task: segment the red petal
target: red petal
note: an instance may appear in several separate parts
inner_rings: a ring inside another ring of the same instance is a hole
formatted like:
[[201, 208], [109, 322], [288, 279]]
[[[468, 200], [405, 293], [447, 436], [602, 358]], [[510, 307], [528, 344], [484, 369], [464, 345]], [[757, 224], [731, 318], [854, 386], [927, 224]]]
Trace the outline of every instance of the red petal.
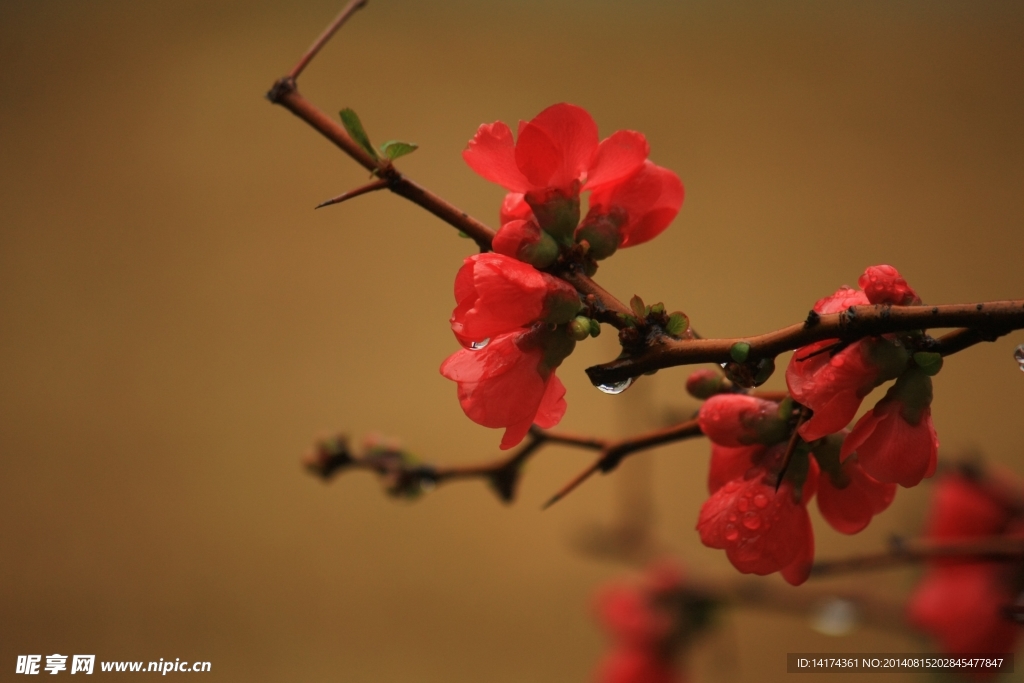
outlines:
[[[574, 181], [579, 180], [591, 165], [598, 146], [598, 129], [591, 116], [583, 109], [574, 105], [562, 103], [548, 107], [522, 128], [517, 149], [517, 162], [520, 158], [518, 146], [524, 144], [523, 136], [528, 135], [528, 129], [532, 127], [544, 132], [551, 141], [558, 152], [560, 162], [545, 183], [545, 187], [566, 188]], [[526, 175], [530, 176], [520, 161], [520, 167]]]
[[815, 544], [814, 543], [813, 528], [805, 507], [803, 536], [806, 540], [804, 545], [793, 562], [780, 570], [782, 577], [791, 585], [798, 586], [805, 582], [809, 577], [813, 564]]
[[811, 418], [800, 427], [800, 435], [807, 441], [813, 441], [845, 428], [855, 416], [864, 396], [873, 388], [879, 370], [865, 358], [863, 342], [856, 342], [832, 356], [827, 352], [817, 352], [835, 343], [835, 340], [825, 340], [798, 349], [791, 359], [786, 372], [787, 385], [794, 400], [812, 409], [814, 413]]
[[564, 397], [566, 390], [563, 384], [553, 372], [549, 377], [547, 385], [535, 418], [534, 423], [546, 430], [557, 425], [565, 414], [567, 407]]
[[644, 136], [636, 131], [620, 130], [601, 142], [588, 172], [585, 189], [596, 190], [607, 184], [621, 181], [641, 168], [649, 153], [649, 146]]
[[453, 331], [460, 340], [478, 341], [518, 329], [539, 319], [544, 309], [544, 301], [549, 289], [548, 279], [553, 279], [529, 265], [502, 254], [485, 253], [472, 256], [466, 259], [456, 278], [456, 290], [457, 306], [452, 315], [451, 324]]
[[520, 171], [528, 181], [532, 188], [558, 187], [556, 175], [560, 174], [563, 164], [562, 151], [546, 131], [531, 122], [521, 129], [515, 148], [515, 161]]
[[823, 298], [816, 302], [813, 308], [817, 313], [822, 314], [836, 313], [845, 310], [850, 306], [865, 305], [870, 303], [865, 293], [861, 291], [855, 290], [847, 286], [843, 286], [833, 294]]
[[741, 479], [754, 465], [754, 458], [762, 453], [767, 447], [758, 444], [733, 448], [712, 443], [712, 450], [708, 478], [709, 493], [713, 493], [730, 481], [736, 479]]
[[698, 419], [701, 430], [713, 443], [734, 448], [759, 443], [760, 432], [757, 428], [777, 417], [779, 407], [778, 403], [742, 394], [718, 394], [705, 401], [698, 414]]
[[849, 482], [845, 488], [837, 488], [828, 473], [822, 473], [818, 483], [818, 505], [822, 515], [831, 526], [841, 533], [854, 534], [864, 529], [875, 515], [885, 510], [895, 497], [896, 484], [878, 482], [864, 471], [856, 458], [849, 458], [842, 465], [842, 470]]
[[500, 212], [500, 224], [503, 225], [514, 220], [525, 220], [533, 218], [532, 208], [525, 202], [525, 195], [521, 193], [508, 193], [504, 198]]
[[634, 246], [654, 238], [665, 229], [678, 213], [684, 198], [684, 189], [678, 177], [671, 171], [646, 161], [639, 171], [619, 183], [607, 185], [593, 192], [590, 199], [591, 212], [605, 213], [624, 212], [627, 220], [620, 228], [622, 247]]
[[463, 152], [463, 158], [472, 169], [486, 179], [514, 192], [527, 192], [530, 188], [530, 184], [519, 169], [515, 159], [515, 148], [511, 131], [507, 125], [500, 121], [492, 124], [482, 124]]
[[908, 488], [917, 485], [930, 471], [934, 471], [937, 455], [938, 442], [931, 419], [930, 408], [926, 408], [918, 425], [910, 425], [900, 414], [901, 404], [897, 401], [882, 401], [859, 420], [843, 444], [840, 457], [842, 461], [855, 451], [865, 472], [880, 482], [895, 483]]

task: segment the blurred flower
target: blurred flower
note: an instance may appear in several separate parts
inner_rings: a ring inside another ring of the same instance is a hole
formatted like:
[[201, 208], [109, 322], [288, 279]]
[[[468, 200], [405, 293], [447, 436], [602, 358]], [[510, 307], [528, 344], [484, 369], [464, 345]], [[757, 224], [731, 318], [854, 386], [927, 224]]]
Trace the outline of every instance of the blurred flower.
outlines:
[[[935, 558], [929, 562], [927, 573], [910, 598], [907, 607], [909, 621], [934, 637], [945, 653], [956, 655], [976, 653], [1009, 653], [1015, 650], [1019, 627], [1005, 614], [1005, 608], [1016, 601], [1019, 588], [1015, 588], [1014, 567], [1005, 563], [961, 558]], [[948, 475], [936, 484], [925, 537], [936, 540], [951, 540], [989, 537], [1012, 533], [1013, 518], [1010, 511], [975, 483], [960, 475]], [[975, 678], [991, 677], [980, 670], [973, 672]]]

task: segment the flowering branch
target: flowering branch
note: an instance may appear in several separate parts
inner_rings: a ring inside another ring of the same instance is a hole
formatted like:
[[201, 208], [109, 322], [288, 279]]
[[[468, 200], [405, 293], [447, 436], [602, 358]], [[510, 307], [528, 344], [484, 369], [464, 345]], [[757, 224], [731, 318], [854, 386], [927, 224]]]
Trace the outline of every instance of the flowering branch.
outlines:
[[739, 343], [750, 345], [745, 362], [752, 363], [823, 340], [836, 339], [848, 343], [867, 337], [889, 333], [938, 328], [964, 327], [939, 339], [922, 338], [920, 351], [930, 351], [950, 355], [981, 341], [991, 341], [1014, 330], [1024, 328], [1024, 299], [981, 303], [932, 306], [906, 306], [870, 305], [852, 306], [839, 313], [823, 314], [812, 312], [805, 321], [776, 331], [748, 338], [675, 340], [667, 336], [656, 339], [641, 352], [588, 368], [586, 372], [593, 384], [610, 384], [639, 376], [643, 373], [674, 366], [702, 363], [728, 363], [733, 361], [732, 348]]

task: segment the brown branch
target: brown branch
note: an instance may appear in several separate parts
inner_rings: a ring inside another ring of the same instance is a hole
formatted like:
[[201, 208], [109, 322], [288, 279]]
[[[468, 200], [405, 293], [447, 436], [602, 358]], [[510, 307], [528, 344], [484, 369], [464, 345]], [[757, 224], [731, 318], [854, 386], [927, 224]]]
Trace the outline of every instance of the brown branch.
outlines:
[[675, 426], [616, 441], [531, 428], [527, 441], [507, 457], [474, 465], [435, 466], [418, 462], [408, 453], [396, 447], [368, 445], [362, 454], [355, 454], [343, 435], [319, 441], [302, 459], [303, 465], [312, 473], [326, 480], [345, 470], [365, 470], [373, 472], [382, 480], [388, 493], [395, 496], [414, 497], [444, 482], [471, 479], [483, 479], [489, 483], [502, 501], [508, 503], [514, 500], [522, 465], [546, 444], [560, 444], [601, 451], [601, 456], [592, 466], [593, 470], [611, 471], [628, 454], [702, 434], [694, 419]]
[[353, 14], [367, 4], [368, 0], [351, 0], [313, 43], [307, 51], [289, 73], [287, 77], [293, 80], [297, 78], [313, 58], [333, 35], [347, 20]]
[[1024, 299], [970, 304], [959, 304], [935, 306], [898, 306], [876, 305], [853, 306], [839, 313], [809, 316], [806, 321], [769, 333], [747, 338], [674, 340], [668, 337], [659, 338], [640, 353], [588, 368], [586, 372], [593, 384], [611, 384], [655, 370], [674, 366], [701, 363], [727, 363], [732, 361], [730, 350], [738, 341], [749, 344], [748, 362], [754, 362], [822, 340], [835, 339], [851, 342], [861, 338], [889, 333], [948, 327], [970, 328], [949, 334], [922, 350], [934, 350], [945, 355], [957, 352], [979, 341], [995, 339], [1016, 329], [1024, 328]]
[[624, 458], [632, 453], [669, 443], [703, 435], [695, 418], [664, 429], [617, 441], [605, 442], [600, 455], [593, 463], [571, 480], [544, 504], [542, 509], [547, 509], [573, 491], [597, 471], [607, 473], [615, 469]]
[[989, 537], [950, 541], [920, 540], [912, 543], [902, 542], [894, 543], [889, 551], [815, 563], [812, 568], [812, 576], [830, 576], [839, 574], [889, 568], [941, 558], [970, 562], [991, 561], [1024, 561], [1024, 537], [993, 536]]

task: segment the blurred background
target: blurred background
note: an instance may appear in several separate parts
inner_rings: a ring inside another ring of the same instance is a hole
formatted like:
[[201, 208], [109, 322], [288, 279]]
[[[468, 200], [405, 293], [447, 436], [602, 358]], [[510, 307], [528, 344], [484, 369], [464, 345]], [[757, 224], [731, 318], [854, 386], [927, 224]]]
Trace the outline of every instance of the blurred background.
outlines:
[[[438, 366], [457, 346], [448, 328], [454, 273], [474, 244], [400, 197], [379, 193], [315, 212], [316, 203], [367, 181], [366, 174], [314, 131], [262, 97], [337, 12], [341, 2], [260, 0], [93, 2], [6, 0], [0, 4], [0, 502], [0, 679], [9, 679], [17, 654], [94, 653], [99, 660], [207, 660], [215, 681], [588, 681], [604, 643], [588, 607], [595, 587], [625, 569], [579, 552], [585, 530], [621, 519], [624, 481], [634, 490], [627, 512], [649, 503], [656, 537], [697, 576], [733, 576], [723, 552], [702, 548], [693, 527], [705, 494], [708, 444], [694, 441], [643, 454], [542, 513], [539, 505], [593, 456], [552, 446], [529, 464], [516, 504], [504, 507], [479, 481], [443, 487], [413, 503], [389, 500], [365, 472], [324, 483], [304, 473], [298, 460], [319, 434], [393, 434], [424, 460], [467, 464], [496, 456], [500, 434], [466, 420]], [[300, 80], [301, 92], [330, 114], [352, 106], [376, 143], [399, 137], [422, 147], [398, 165], [415, 180], [494, 226], [502, 191], [466, 168], [459, 154], [480, 123], [528, 119], [553, 102], [568, 101], [589, 109], [604, 136], [624, 127], [646, 133], [654, 162], [676, 170], [686, 185], [687, 199], [673, 226], [655, 242], [616, 254], [596, 277], [609, 291], [684, 310], [705, 336], [749, 336], [801, 320], [815, 300], [856, 279], [868, 264], [893, 263], [929, 304], [1023, 297], [1024, 141], [1024, 5], [1012, 2], [769, 2], [371, 0], [312, 63]], [[953, 357], [936, 381], [934, 416], [945, 457], [975, 451], [1024, 475], [1024, 379], [1011, 358], [1021, 332]], [[739, 610], [696, 655], [691, 670], [696, 680], [783, 681], [786, 652], [935, 651], [923, 640], [858, 628], [838, 639], [810, 630], [808, 618]], [[617, 354], [613, 333], [581, 344], [558, 372], [569, 389], [564, 429], [610, 436], [641, 431], [698, 407], [682, 390], [687, 370], [664, 371], [617, 397], [590, 388], [582, 368]], [[928, 496], [928, 483], [906, 492], [861, 535], [842, 538], [813, 513], [819, 559], [879, 550], [889, 535], [917, 533]], [[920, 572], [903, 569], [817, 583], [904, 596]]]

